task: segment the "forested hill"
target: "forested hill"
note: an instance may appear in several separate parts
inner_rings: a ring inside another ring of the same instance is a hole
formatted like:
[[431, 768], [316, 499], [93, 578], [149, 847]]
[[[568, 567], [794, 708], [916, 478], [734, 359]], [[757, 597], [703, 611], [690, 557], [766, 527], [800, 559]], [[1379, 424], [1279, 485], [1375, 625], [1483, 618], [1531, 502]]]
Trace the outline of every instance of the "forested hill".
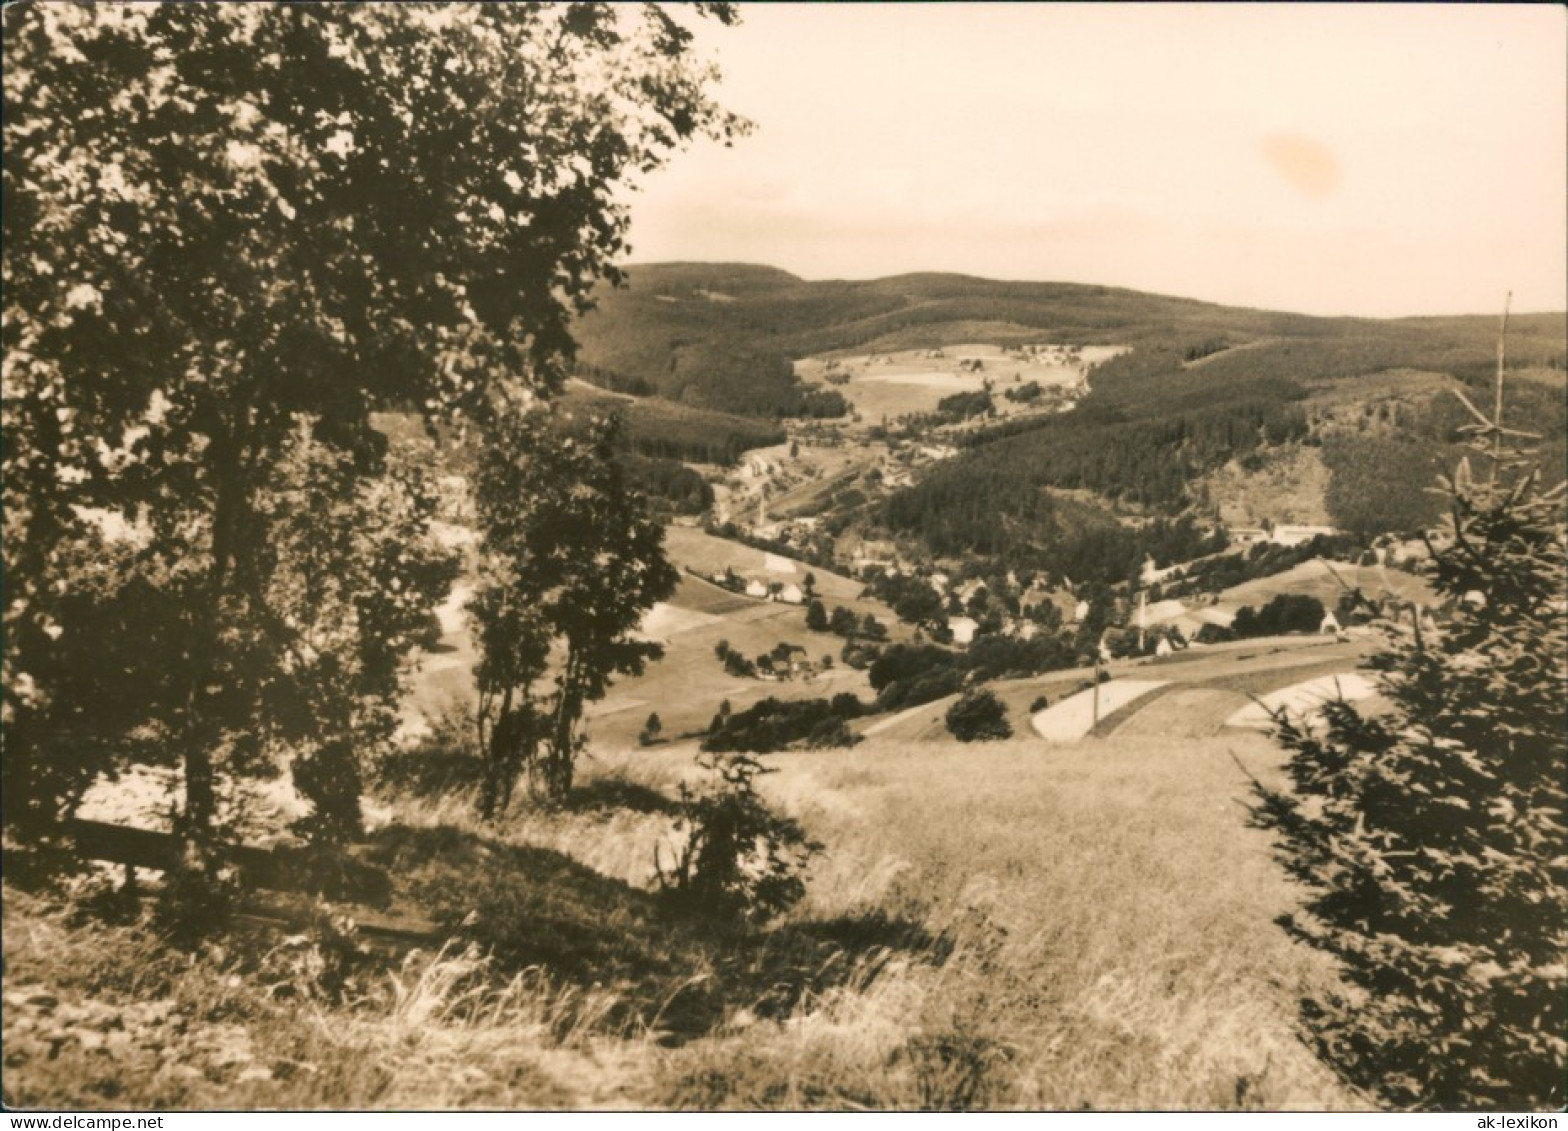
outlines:
[[[1496, 365], [1498, 315], [1389, 319], [1330, 318], [1229, 307], [1108, 287], [1053, 283], [1001, 282], [955, 275], [917, 274], [870, 281], [808, 282], [776, 269], [741, 265], [666, 264], [631, 268], [625, 289], [598, 291], [599, 309], [579, 321], [580, 373], [598, 386], [637, 394], [647, 406], [666, 398], [692, 408], [767, 418], [836, 414], [812, 398], [837, 396], [831, 388], [805, 386], [792, 376], [793, 359], [932, 348], [964, 343], [1110, 345], [1129, 348], [1092, 369], [1089, 394], [1070, 413], [1033, 413], [962, 433], [963, 455], [931, 469], [869, 516], [893, 533], [916, 537], [941, 554], [1022, 552], [1061, 539], [1061, 522], [1086, 531], [1095, 525], [1042, 493], [1064, 491], [1147, 514], [1220, 513], [1224, 499], [1210, 492], [1217, 474], [1282, 476], [1278, 469], [1311, 465], [1329, 482], [1312, 504], [1337, 526], [1364, 532], [1414, 529], [1431, 520], [1433, 476], [1458, 458], [1467, 415], [1448, 390], [1468, 388], [1477, 403], [1488, 403]], [[1562, 467], [1568, 318], [1561, 314], [1515, 314], [1509, 321], [1507, 424], [1543, 435], [1542, 466]]]
[[[806, 281], [776, 268], [737, 264], [654, 264], [628, 268], [626, 286], [596, 291], [598, 308], [578, 322], [579, 373], [606, 388], [730, 412], [774, 417], [802, 412], [802, 388], [792, 379], [791, 360], [838, 351], [889, 351], [975, 342], [1014, 345], [1043, 340], [1078, 345], [1115, 344], [1157, 354], [1165, 372], [1177, 372], [1209, 355], [1206, 378], [1216, 382], [1254, 366], [1297, 380], [1408, 368], [1449, 373], [1467, 380], [1483, 379], [1495, 362], [1496, 315], [1388, 320], [1329, 318], [1231, 307], [1110, 287], [1062, 283], [997, 281], [950, 274], [914, 274], [867, 281]], [[1562, 366], [1565, 349], [1563, 315], [1516, 315], [1510, 325], [1510, 353], [1520, 366]]]

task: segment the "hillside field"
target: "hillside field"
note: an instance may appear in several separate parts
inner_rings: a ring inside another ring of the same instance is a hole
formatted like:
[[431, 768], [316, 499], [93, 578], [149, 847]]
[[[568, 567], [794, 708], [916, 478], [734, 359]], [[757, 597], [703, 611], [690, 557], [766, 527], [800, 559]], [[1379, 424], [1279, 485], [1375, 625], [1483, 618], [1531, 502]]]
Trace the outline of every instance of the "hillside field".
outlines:
[[[662, 917], [646, 895], [655, 845], [670, 838], [665, 798], [694, 770], [690, 743], [648, 751], [595, 746], [577, 804], [555, 813], [523, 809], [494, 829], [473, 823], [471, 794], [384, 795], [393, 823], [371, 837], [388, 858], [417, 847], [398, 879], [400, 890], [439, 892], [452, 914], [511, 885], [530, 902], [514, 943], [541, 957], [521, 979], [491, 978], [458, 951], [409, 959], [392, 977], [399, 996], [304, 1010], [228, 978], [220, 958], [175, 959], [134, 927], [73, 926], [45, 902], [8, 893], [5, 903], [7, 1102], [82, 1107], [316, 1107], [817, 1108], [1274, 1109], [1359, 1108], [1296, 1036], [1296, 999], [1331, 979], [1318, 956], [1292, 944], [1271, 921], [1300, 898], [1270, 859], [1265, 835], [1245, 827], [1248, 773], [1275, 780], [1283, 756], [1265, 737], [1247, 733], [1196, 742], [1114, 736], [1055, 747], [1028, 740], [971, 746], [870, 741], [851, 750], [772, 756], [764, 792], [826, 846], [811, 870], [805, 902], [738, 953]], [[552, 937], [600, 955], [586, 967], [551, 949]], [[166, 1003], [156, 1024], [141, 1004], [150, 988]], [[634, 807], [598, 808], [592, 797], [639, 798]]]
[[[1090, 367], [1121, 352], [1114, 346], [1090, 346], [1080, 350], [1081, 361], [1071, 362], [1054, 357], [1020, 357], [993, 343], [963, 342], [933, 350], [911, 350], [805, 358], [795, 363], [795, 374], [805, 383], [834, 388], [848, 400], [864, 429], [901, 416], [936, 412], [942, 399], [957, 393], [976, 393], [990, 386], [995, 413], [1003, 418], [1040, 410], [1033, 405], [1011, 401], [1004, 394], [1032, 382], [1044, 389], [1064, 391], [1079, 387]], [[979, 369], [960, 368], [965, 363], [981, 365]]]

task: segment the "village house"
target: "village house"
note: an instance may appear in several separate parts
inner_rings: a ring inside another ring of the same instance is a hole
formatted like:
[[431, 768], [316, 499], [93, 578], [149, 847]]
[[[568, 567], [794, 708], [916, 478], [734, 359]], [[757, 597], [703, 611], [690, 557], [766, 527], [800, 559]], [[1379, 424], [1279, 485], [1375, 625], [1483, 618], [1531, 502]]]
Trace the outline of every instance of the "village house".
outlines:
[[1168, 578], [1183, 571], [1187, 563], [1179, 563], [1163, 568], [1158, 568], [1152, 556], [1147, 556], [1145, 560], [1140, 575], [1141, 583], [1146, 586], [1162, 583]]
[[977, 592], [986, 587], [984, 581], [980, 579], [972, 579], [959, 585], [952, 591], [967, 608], [969, 602]]
[[807, 650], [802, 646], [791, 644], [781, 646], [775, 650], [775, 655], [788, 671], [795, 674], [806, 672], [812, 667]]
[[1325, 526], [1291, 525], [1276, 525], [1269, 536], [1269, 541], [1275, 544], [1285, 546], [1295, 546], [1303, 544], [1318, 536], [1333, 536], [1339, 532], [1334, 528]]
[[972, 642], [978, 628], [978, 623], [972, 618], [965, 616], [947, 618], [947, 626], [952, 635], [953, 641], [958, 644], [966, 645]]

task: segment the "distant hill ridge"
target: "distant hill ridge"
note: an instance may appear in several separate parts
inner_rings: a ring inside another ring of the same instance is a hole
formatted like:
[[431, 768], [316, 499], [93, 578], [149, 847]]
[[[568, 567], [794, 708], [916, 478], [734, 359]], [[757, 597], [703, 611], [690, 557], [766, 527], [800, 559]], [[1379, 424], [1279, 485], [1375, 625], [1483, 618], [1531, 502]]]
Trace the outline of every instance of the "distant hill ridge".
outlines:
[[[1415, 530], [1432, 519], [1435, 501], [1426, 488], [1462, 455], [1464, 409], [1446, 390], [1466, 387], [1485, 404], [1496, 372], [1497, 315], [1368, 319], [1254, 310], [1098, 285], [987, 280], [963, 275], [918, 273], [865, 281], [806, 281], [770, 266], [683, 263], [633, 266], [625, 288], [601, 290], [598, 309], [579, 321], [580, 374], [601, 387], [637, 393], [646, 412], [668, 400], [693, 410], [772, 420], [809, 413], [820, 394], [794, 377], [795, 358], [936, 348], [966, 343], [1130, 346], [1091, 370], [1088, 395], [1069, 413], [1018, 416], [961, 436], [965, 453], [924, 471], [914, 483], [872, 503], [856, 520], [895, 535], [914, 537], [940, 555], [986, 554], [1027, 563], [1045, 546], [1068, 562], [1093, 558], [1101, 571], [1119, 577], [1131, 543], [1105, 509], [1064, 503], [1061, 492], [1146, 514], [1214, 516], [1242, 484], [1292, 466], [1318, 470], [1310, 504], [1341, 527], [1366, 533]], [[1549, 475], [1562, 475], [1568, 315], [1524, 314], [1509, 321], [1507, 424], [1543, 435], [1540, 458]], [[719, 428], [699, 415], [680, 423], [692, 440]], [[731, 422], [723, 428], [727, 450], [755, 441]], [[642, 430], [659, 436], [676, 430], [663, 420]]]
[[[957, 274], [915, 273], [864, 281], [807, 281], [778, 268], [740, 263], [663, 263], [630, 266], [625, 288], [603, 287], [596, 296], [600, 306], [579, 321], [579, 374], [606, 388], [665, 397], [691, 406], [762, 417], [788, 415], [799, 410], [801, 392], [792, 375], [792, 359], [832, 352], [929, 348], [977, 340], [1014, 345], [1045, 340], [1079, 345], [1112, 344], [1163, 351], [1178, 371], [1192, 355], [1246, 344], [1259, 368], [1278, 369], [1271, 355], [1298, 343], [1337, 343], [1336, 355], [1353, 345], [1360, 356], [1339, 358], [1350, 366], [1329, 377], [1401, 367], [1449, 372], [1463, 380], [1475, 380], [1495, 361], [1496, 315], [1377, 319], [1329, 317], [1241, 308], [1108, 286], [1052, 282], [999, 281]], [[1511, 319], [1509, 350], [1517, 366], [1561, 366], [1566, 343], [1564, 314], [1527, 314]]]

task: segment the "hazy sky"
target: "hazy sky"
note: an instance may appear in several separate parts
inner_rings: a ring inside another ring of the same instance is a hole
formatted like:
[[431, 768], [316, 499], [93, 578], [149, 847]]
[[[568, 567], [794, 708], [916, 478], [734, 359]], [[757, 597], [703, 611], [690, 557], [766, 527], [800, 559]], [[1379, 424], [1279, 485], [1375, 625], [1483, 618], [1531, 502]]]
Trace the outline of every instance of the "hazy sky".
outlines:
[[633, 204], [632, 261], [698, 260], [770, 263], [808, 278], [867, 278], [915, 270], [957, 271], [999, 278], [1106, 283], [1237, 304], [1314, 312], [1377, 315], [1497, 311], [1511, 288], [1516, 311], [1568, 308], [1568, 13], [1562, 6], [929, 4], [743, 4], [743, 26], [703, 34], [724, 74], [720, 99], [758, 126], [730, 149], [704, 142], [651, 178]]

